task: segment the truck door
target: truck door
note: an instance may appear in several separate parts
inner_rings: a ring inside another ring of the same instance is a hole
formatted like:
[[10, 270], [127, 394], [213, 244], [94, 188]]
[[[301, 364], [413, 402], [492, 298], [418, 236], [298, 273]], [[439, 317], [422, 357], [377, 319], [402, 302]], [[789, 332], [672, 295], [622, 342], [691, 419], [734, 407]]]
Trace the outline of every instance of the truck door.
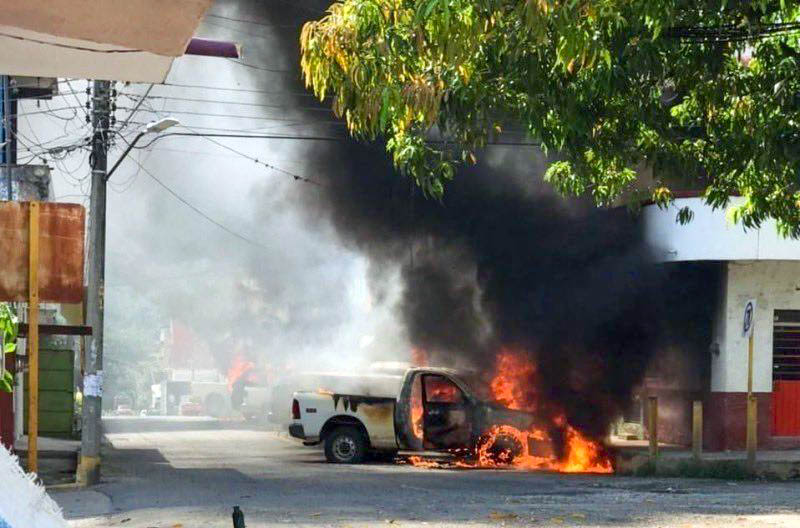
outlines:
[[434, 374], [422, 374], [423, 416], [423, 444], [426, 449], [444, 449], [468, 447], [471, 439], [471, 407], [463, 392], [453, 381], [442, 375]]

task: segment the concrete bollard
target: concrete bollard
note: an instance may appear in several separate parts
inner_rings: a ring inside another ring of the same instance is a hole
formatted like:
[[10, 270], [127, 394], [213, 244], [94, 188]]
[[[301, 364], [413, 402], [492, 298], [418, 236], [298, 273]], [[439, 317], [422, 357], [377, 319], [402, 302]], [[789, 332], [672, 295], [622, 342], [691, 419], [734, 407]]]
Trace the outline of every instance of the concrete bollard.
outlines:
[[650, 396], [648, 399], [648, 421], [649, 443], [649, 457], [654, 460], [658, 455], [658, 399], [654, 396]]
[[697, 400], [693, 402], [692, 427], [692, 448], [693, 458], [696, 460], [700, 460], [702, 452], [703, 434], [703, 406], [702, 401]]

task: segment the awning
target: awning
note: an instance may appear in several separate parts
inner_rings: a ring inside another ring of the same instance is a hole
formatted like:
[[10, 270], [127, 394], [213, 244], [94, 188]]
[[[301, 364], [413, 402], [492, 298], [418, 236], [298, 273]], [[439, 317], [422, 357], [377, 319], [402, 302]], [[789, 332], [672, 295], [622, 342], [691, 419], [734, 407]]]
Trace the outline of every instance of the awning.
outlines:
[[28, 0], [4, 0], [0, 15], [0, 74], [42, 77], [70, 77], [141, 82], [163, 82], [175, 57], [183, 55], [189, 42], [213, 0], [103, 0], [48, 0], [44, 2], [32, 2]]

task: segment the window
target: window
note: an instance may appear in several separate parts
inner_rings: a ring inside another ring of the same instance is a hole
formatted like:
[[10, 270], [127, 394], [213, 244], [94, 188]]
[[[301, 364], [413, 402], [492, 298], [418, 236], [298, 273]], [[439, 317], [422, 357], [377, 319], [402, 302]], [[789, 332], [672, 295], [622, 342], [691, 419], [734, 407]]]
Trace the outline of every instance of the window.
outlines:
[[774, 315], [773, 338], [773, 380], [800, 380], [800, 310], [775, 310]]
[[445, 377], [437, 375], [426, 375], [424, 378], [426, 401], [430, 403], [443, 403], [458, 404], [463, 403], [464, 399], [462, 391], [450, 380]]

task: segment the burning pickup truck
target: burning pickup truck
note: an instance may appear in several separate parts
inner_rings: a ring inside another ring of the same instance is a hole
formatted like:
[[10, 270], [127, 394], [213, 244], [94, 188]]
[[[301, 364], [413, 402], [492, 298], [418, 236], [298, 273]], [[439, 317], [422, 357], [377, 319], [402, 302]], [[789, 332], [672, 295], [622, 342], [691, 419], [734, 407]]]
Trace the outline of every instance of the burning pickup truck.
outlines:
[[528, 434], [523, 431], [538, 431], [542, 426], [532, 413], [511, 409], [492, 402], [482, 401], [464, 380], [452, 369], [419, 367], [408, 369], [403, 376], [383, 376], [381, 383], [355, 393], [340, 393], [323, 390], [312, 392], [295, 392], [292, 404], [292, 421], [289, 426], [290, 435], [308, 445], [323, 443], [326, 459], [333, 463], [360, 463], [370, 453], [392, 455], [400, 451], [438, 451], [464, 454], [466, 460], [477, 457], [508, 462], [517, 457], [553, 460], [552, 448], [545, 435]]

